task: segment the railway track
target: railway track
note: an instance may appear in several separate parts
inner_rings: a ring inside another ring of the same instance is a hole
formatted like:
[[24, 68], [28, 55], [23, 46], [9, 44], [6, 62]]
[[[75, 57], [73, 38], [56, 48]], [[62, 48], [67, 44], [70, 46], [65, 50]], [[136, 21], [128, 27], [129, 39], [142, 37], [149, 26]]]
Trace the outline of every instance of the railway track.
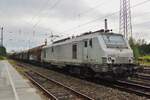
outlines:
[[150, 81], [150, 74], [138, 73], [137, 73], [135, 77], [141, 79]]
[[56, 81], [44, 76], [41, 74], [37, 72], [33, 71], [29, 70], [31, 71], [26, 72], [25, 75], [36, 85], [43, 90], [45, 94], [46, 94], [51, 98], [49, 99], [56, 100], [94, 100], [94, 99], [90, 97], [75, 90], [74, 90], [71, 88], [64, 85], [59, 82]]
[[141, 73], [143, 73], [150, 74], [150, 67], [147, 67], [143, 66], [143, 69]]
[[[134, 93], [138, 95], [150, 98], [150, 86], [146, 86], [145, 84], [142, 84], [134, 82], [131, 80], [132, 81], [126, 80], [117, 80], [119, 81], [115, 81], [115, 83], [109, 83], [108, 81], [107, 85], [108, 83], [110, 87], [113, 87], [121, 90], [124, 91], [131, 93]], [[30, 71], [26, 73], [29, 78], [30, 79], [41, 88], [42, 87], [46, 94], [50, 95], [52, 94], [52, 96], [56, 96], [54, 95], [53, 95], [54, 94], [48, 91], [50, 90], [46, 89], [48, 88], [42, 85], [47, 83], [48, 80], [49, 82], [49, 78], [46, 77], [40, 74], [41, 72], [39, 74], [39, 70], [38, 72], [34, 71]], [[76, 94], [73, 93], [74, 96], [76, 96], [72, 98], [74, 99], [70, 98], [72, 99], [69, 98], [68, 100], [78, 100], [76, 99], [81, 100], [93, 100], [95, 99], [91, 98], [88, 96], [81, 93], [76, 93], [78, 94], [74, 93]], [[24, 64], [17, 64], [20, 66], [25, 67]], [[26, 69], [32, 70], [32, 68], [28, 68]], [[69, 94], [68, 97], [73, 94], [71, 94], [67, 93]], [[64, 96], [66, 96], [67, 98], [66, 94], [61, 95]], [[56, 100], [60, 100], [58, 99], [53, 99]], [[27, 64], [26, 66], [28, 66]], [[77, 92], [76, 90], [75, 92]], [[55, 95], [57, 96], [57, 94]], [[43, 80], [44, 79], [46, 80]]]
[[119, 88], [127, 91], [130, 92], [134, 93], [138, 95], [144, 96], [150, 98], [150, 86], [145, 85], [131, 80], [118, 80], [117, 79], [116, 84], [115, 86]]

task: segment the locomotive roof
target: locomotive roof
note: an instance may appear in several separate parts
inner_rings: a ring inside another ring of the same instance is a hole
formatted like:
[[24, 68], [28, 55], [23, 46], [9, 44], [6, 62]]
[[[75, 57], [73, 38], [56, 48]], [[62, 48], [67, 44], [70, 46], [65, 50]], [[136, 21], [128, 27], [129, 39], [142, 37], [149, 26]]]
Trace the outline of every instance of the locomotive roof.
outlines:
[[42, 47], [45, 48], [47, 48], [53, 46], [60, 45], [70, 42], [75, 42], [80, 41], [84, 39], [88, 39], [93, 37], [97, 37], [95, 36], [105, 34], [109, 34], [114, 35], [112, 34], [116, 35], [120, 35], [122, 34], [118, 34], [111, 32], [109, 32], [109, 30], [104, 31], [103, 29], [101, 30], [100, 30], [92, 32], [90, 31], [91, 32], [87, 32], [75, 37], [69, 37], [56, 41], [51, 44], [47, 46]]
[[[99, 30], [94, 32], [89, 31], [91, 32], [87, 32], [75, 37], [73, 36], [72, 38], [70, 37], [66, 37], [68, 38], [61, 39], [57, 41], [54, 41], [53, 44], [54, 44], [58, 43], [63, 42], [70, 39], [75, 38], [83, 36], [90, 35], [98, 32], [102, 32], [100, 33], [104, 32], [104, 29]], [[107, 31], [106, 30], [106, 32], [107, 32]]]

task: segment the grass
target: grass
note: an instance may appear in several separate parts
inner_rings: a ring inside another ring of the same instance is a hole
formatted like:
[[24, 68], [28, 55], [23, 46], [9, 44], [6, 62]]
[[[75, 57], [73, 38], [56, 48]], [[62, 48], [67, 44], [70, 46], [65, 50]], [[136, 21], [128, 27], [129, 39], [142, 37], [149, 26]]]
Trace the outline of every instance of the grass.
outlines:
[[28, 70], [20, 66], [18, 66], [16, 61], [12, 60], [8, 60], [11, 65], [20, 73], [22, 74]]
[[143, 56], [144, 59], [149, 59], [150, 61], [150, 55], [146, 55], [148, 56]]
[[0, 56], [0, 60], [5, 60], [6, 58], [7, 57]]
[[150, 55], [145, 55], [147, 56], [139, 57], [138, 61], [139, 59], [139, 62], [141, 65], [150, 66]]

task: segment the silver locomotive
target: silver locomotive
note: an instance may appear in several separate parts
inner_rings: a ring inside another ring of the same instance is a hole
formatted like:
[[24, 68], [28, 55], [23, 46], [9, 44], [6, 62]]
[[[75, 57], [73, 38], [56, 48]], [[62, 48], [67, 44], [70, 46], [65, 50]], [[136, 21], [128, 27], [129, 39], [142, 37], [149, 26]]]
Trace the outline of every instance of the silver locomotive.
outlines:
[[102, 30], [98, 31], [85, 33], [79, 36], [71, 38], [61, 39], [63, 40], [56, 41], [50, 45], [46, 46], [43, 47], [41, 53], [41, 62], [50, 64], [57, 65], [57, 67], [64, 69], [66, 69], [73, 73], [83, 74], [87, 76], [99, 75], [103, 76], [107, 75], [111, 76], [126, 75], [130, 75], [135, 72], [136, 66], [134, 65], [134, 61], [133, 52], [128, 42], [124, 37], [123, 35], [114, 33], [107, 31]]

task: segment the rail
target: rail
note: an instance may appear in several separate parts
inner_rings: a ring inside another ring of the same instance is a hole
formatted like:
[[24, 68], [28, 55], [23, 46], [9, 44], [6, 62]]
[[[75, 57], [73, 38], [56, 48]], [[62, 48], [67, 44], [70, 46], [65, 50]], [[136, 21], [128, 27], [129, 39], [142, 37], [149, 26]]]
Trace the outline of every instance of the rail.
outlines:
[[84, 100], [94, 100], [94, 99], [88, 96], [73, 89], [69, 87], [64, 85], [61, 83], [47, 77], [38, 72], [32, 70], [31, 72], [31, 70], [27, 72], [26, 73], [25, 75], [35, 84], [39, 87], [49, 96], [54, 100], [60, 100], [57, 98], [60, 98], [55, 96], [51, 93], [45, 88], [39, 83], [41, 82], [37, 82], [34, 78], [33, 75], [30, 74], [32, 73], [36, 74], [36, 77], [41, 77], [46, 79], [46, 81], [50, 81], [58, 85], [59, 86], [63, 87], [64, 88], [69, 91], [70, 91], [74, 94], [78, 96], [78, 97], [83, 99]]
[[118, 87], [122, 89], [130, 92], [134, 92], [136, 94], [150, 98], [150, 86], [147, 86], [136, 83], [126, 80], [117, 80], [116, 82]]

